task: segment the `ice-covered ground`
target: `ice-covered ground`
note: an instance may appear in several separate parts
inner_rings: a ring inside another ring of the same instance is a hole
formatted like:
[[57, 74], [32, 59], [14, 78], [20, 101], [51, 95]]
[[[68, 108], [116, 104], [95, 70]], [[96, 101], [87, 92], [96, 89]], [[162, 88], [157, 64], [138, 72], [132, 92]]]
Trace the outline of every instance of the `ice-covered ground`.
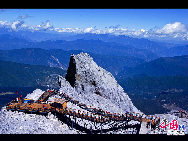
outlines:
[[[26, 114], [22, 112], [14, 111], [15, 112], [9, 111], [7, 111], [5, 107], [3, 107], [0, 112], [0, 134], [76, 134], [81, 133], [77, 130], [73, 129], [73, 130], [59, 120], [52, 114], [50, 113], [46, 116], [39, 115], [33, 114]], [[26, 98], [32, 99], [36, 101], [36, 100], [45, 92], [39, 89], [36, 89], [31, 93], [26, 96]]]
[[37, 89], [32, 92], [33, 93], [27, 94], [27, 96], [25, 98], [34, 100], [35, 101], [39, 99], [39, 97], [46, 91], [42, 91], [41, 89]]
[[[49, 113], [47, 117], [41, 115], [31, 114], [27, 114], [20, 112], [15, 111], [15, 112], [8, 111], [3, 107], [0, 112], [0, 134], [82, 134], [84, 133], [74, 129], [71, 129], [73, 128], [67, 126], [67, 124], [63, 123], [54, 116], [53, 114]], [[185, 130], [184, 130], [187, 135], [188, 131], [188, 120], [184, 118], [180, 118], [176, 116], [169, 114], [157, 114], [154, 116], [157, 116], [161, 118], [161, 119], [166, 118], [169, 122], [175, 119], [179, 122], [178, 123], [185, 126]], [[128, 129], [126, 130], [122, 129], [118, 129], [120, 130], [106, 132], [106, 134], [129, 134], [136, 133], [135, 129]], [[100, 129], [100, 125], [96, 125], [96, 127], [93, 127], [93, 124], [86, 120], [81, 119], [77, 117], [77, 122], [83, 127], [85, 123], [86, 128], [90, 129], [91, 125], [94, 129]], [[37, 89], [32, 92], [34, 93], [28, 94], [29, 98], [37, 100], [35, 98], [40, 96], [43, 90]], [[69, 102], [68, 101], [67, 107], [77, 111], [80, 110], [86, 112], [86, 110], [82, 109], [78, 106]], [[153, 134], [157, 133], [150, 130], [147, 130], [149, 131], [143, 133]], [[102, 125], [103, 129], [107, 129], [109, 125]], [[130, 121], [129, 124], [135, 124], [138, 122], [134, 121]], [[165, 134], [168, 132], [157, 132], [161, 134]], [[117, 111], [119, 110], [115, 108]]]
[[77, 134], [80, 132], [74, 129], [72, 131], [68, 126], [57, 119], [53, 114], [49, 113], [47, 117], [41, 115], [31, 114], [26, 114], [22, 112], [16, 112], [18, 111], [13, 112], [11, 111], [7, 111], [4, 106], [0, 112], [0, 134]]

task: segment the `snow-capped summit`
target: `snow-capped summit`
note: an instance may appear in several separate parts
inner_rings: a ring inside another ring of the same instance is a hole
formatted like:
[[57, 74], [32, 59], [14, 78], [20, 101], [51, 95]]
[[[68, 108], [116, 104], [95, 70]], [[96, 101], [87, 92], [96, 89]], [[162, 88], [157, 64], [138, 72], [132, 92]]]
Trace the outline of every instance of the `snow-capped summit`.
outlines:
[[[100, 67], [95, 63], [93, 59], [89, 54], [85, 53], [81, 53], [77, 55], [72, 54], [70, 60], [69, 65], [66, 76], [65, 78], [74, 89], [77, 93], [83, 96], [87, 99], [91, 99], [89, 98], [94, 97], [103, 98], [97, 103], [101, 103], [105, 98], [107, 100], [114, 105], [125, 112], [127, 111], [130, 112], [140, 112], [133, 104], [131, 100], [128, 95], [124, 92], [123, 88], [119, 85], [111, 73]], [[93, 100], [92, 102], [96, 103], [97, 102]]]

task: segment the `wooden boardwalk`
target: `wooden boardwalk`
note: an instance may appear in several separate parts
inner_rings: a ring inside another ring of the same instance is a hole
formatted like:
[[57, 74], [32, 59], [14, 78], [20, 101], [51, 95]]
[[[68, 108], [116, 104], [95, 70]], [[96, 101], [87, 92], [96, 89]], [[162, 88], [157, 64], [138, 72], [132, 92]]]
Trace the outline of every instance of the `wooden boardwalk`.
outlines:
[[[63, 98], [61, 99], [55, 99], [53, 103], [49, 104], [50, 103], [45, 103], [49, 97], [53, 95], [58, 93], [54, 91], [50, 92], [51, 91], [45, 91], [39, 98], [36, 102], [32, 103], [25, 103], [21, 100], [18, 101], [14, 100], [8, 103], [6, 107], [8, 111], [9, 110], [22, 112], [35, 114], [46, 115], [50, 112], [56, 115], [60, 120], [64, 122], [68, 125], [86, 133], [104, 133], [109, 131], [113, 131], [121, 129], [134, 128], [138, 131], [137, 132], [138, 134], [140, 129], [142, 121], [146, 123], [144, 124], [149, 124], [154, 126], [160, 123], [160, 118], [154, 118], [153, 116], [151, 120], [151, 118], [143, 117], [144, 115], [143, 114], [131, 113], [128, 112], [124, 114], [113, 114], [107, 111], [103, 111], [102, 109], [93, 108], [86, 105], [77, 101], [65, 94], [58, 94]], [[84, 122], [85, 120], [90, 122], [92, 124], [91, 129], [89, 129], [84, 126], [79, 125], [79, 124], [76, 120], [76, 119], [80, 119]], [[84, 111], [72, 109], [67, 107], [67, 102], [70, 102], [78, 106], [82, 109], [84, 109]], [[129, 125], [128, 122], [132, 120], [136, 121], [139, 123], [134, 125]], [[105, 129], [101, 127], [104, 125], [110, 127], [106, 129]], [[92, 129], [94, 126], [100, 128], [94, 129]], [[59, 105], [61, 106], [57, 106], [57, 103], [61, 104]], [[86, 111], [88, 112], [83, 112]]]

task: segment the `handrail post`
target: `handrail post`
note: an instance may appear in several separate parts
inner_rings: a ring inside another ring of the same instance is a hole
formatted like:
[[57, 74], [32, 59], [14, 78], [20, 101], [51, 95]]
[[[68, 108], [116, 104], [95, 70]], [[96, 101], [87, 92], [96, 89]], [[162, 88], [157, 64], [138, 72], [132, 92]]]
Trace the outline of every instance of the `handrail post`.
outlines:
[[73, 126], [73, 120], [71, 120], [72, 122], [72, 131], [74, 127], [73, 128], [74, 124]]
[[102, 122], [101, 125], [101, 130], [100, 134], [102, 134]]

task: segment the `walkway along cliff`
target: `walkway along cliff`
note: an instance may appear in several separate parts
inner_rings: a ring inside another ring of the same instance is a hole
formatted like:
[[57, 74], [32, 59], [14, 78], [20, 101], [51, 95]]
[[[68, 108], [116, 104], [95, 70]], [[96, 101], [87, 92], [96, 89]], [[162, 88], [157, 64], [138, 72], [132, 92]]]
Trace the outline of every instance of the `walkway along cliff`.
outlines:
[[[107, 111], [104, 111], [100, 109], [88, 107], [87, 105], [83, 104], [76, 100], [73, 100], [72, 98], [65, 94], [61, 94], [61, 96], [65, 99], [55, 99], [53, 103], [52, 101], [51, 103], [46, 102], [46, 97], [54, 95], [58, 93], [59, 92], [54, 90], [54, 91], [49, 90], [45, 92], [44, 92], [39, 99], [38, 99], [36, 103], [31, 100], [26, 99], [22, 99], [21, 97], [17, 98], [6, 105], [7, 110], [23, 112], [30, 114], [34, 114], [47, 115], [48, 112], [50, 112], [57, 116], [60, 120], [68, 125], [72, 128], [75, 128], [83, 132], [88, 133], [104, 133], [110, 131], [114, 131], [120, 129], [134, 128], [136, 129], [136, 133], [138, 134], [140, 130], [141, 124], [143, 121], [150, 129], [152, 126], [153, 130], [155, 126], [159, 124], [160, 120], [160, 118], [156, 117], [149, 118], [149, 116], [145, 116], [144, 114], [135, 113], [131, 113], [119, 114], [120, 113], [113, 114]], [[86, 110], [87, 112], [80, 110], [77, 111], [71, 108], [67, 108], [67, 102], [70, 102], [77, 105], [78, 106], [82, 109]], [[81, 119], [83, 123], [86, 120], [90, 122], [90, 126], [85, 126], [89, 122], [85, 122], [84, 126], [80, 126], [78, 119]], [[132, 120], [140, 122], [134, 125], [129, 125], [128, 122]], [[103, 126], [107, 126], [105, 127], [103, 129]]]

